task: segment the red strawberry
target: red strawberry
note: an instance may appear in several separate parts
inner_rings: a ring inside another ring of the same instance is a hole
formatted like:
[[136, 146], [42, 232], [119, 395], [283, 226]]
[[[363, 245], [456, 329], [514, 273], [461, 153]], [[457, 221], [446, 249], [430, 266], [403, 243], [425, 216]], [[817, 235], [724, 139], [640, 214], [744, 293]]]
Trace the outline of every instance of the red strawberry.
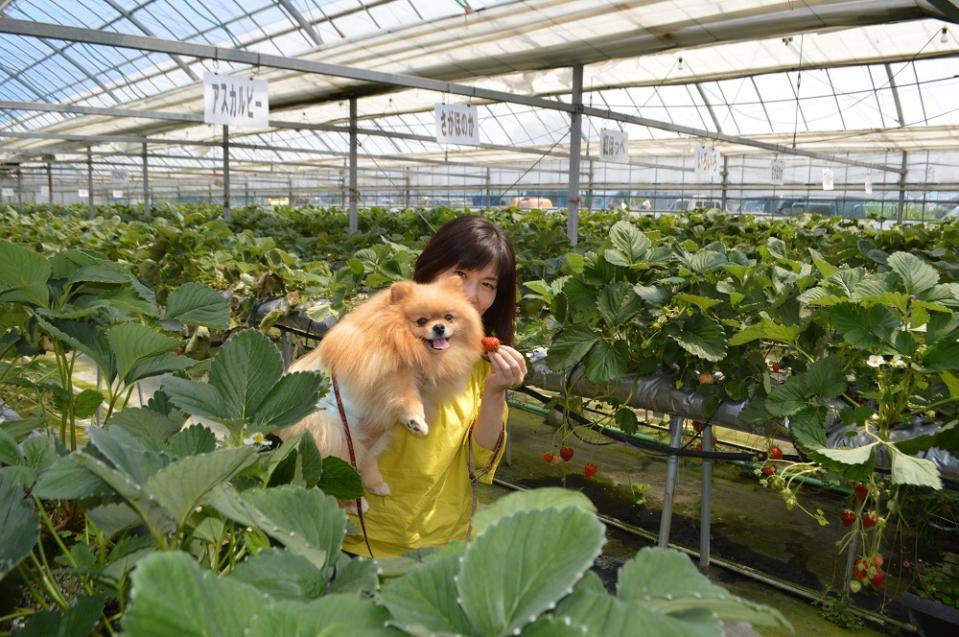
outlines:
[[884, 564], [884, 559], [881, 554], [877, 553], [877, 554], [873, 555], [871, 559], [872, 564], [877, 568], [879, 568]]
[[854, 487], [855, 494], [860, 501], [864, 501], [869, 493], [869, 488], [865, 485], [861, 483], [857, 483]]
[[703, 446], [701, 442], [696, 444], [695, 449], [698, 451], [703, 451]]
[[856, 515], [854, 511], [850, 509], [845, 509], [840, 516], [840, 521], [844, 527], [850, 527], [854, 523], [856, 519]]
[[712, 445], [714, 446], [718, 443], [718, 439], [716, 436], [712, 436], [711, 439]]
[[783, 452], [779, 447], [775, 446], [770, 448], [769, 453], [770, 458], [774, 460], [783, 460]]
[[596, 473], [598, 469], [595, 465], [591, 463], [587, 463], [584, 467], [584, 477], [589, 478]]
[[567, 447], [561, 447], [559, 452], [561, 457], [564, 461], [569, 461], [574, 455], [574, 449]]
[[494, 352], [498, 350], [501, 344], [499, 339], [494, 336], [488, 336], [481, 339], [482, 346], [486, 352]]
[[543, 456], [544, 461], [548, 463], [552, 463], [555, 459], [555, 458], [554, 454], [550, 452], [546, 452]]
[[762, 468], [762, 473], [766, 475], [767, 476], [771, 476], [775, 474], [775, 470], [772, 466], [768, 465], [764, 465]]
[[863, 527], [867, 529], [872, 527], [876, 524], [878, 520], [878, 513], [874, 510], [867, 513], [865, 512], [862, 513], [862, 523]]
[[882, 571], [878, 571], [872, 577], [870, 581], [874, 589], [882, 587], [886, 579], [886, 574]]
[[693, 421], [693, 427], [695, 432], [697, 433], [701, 433], [703, 429], [704, 425], [702, 422], [698, 421]]
[[709, 385], [713, 384], [715, 379], [713, 374], [709, 372], [703, 372], [699, 374], [698, 380], [700, 384]]
[[777, 362], [773, 362], [770, 366], [772, 372], [777, 373], [781, 371], [781, 365]]

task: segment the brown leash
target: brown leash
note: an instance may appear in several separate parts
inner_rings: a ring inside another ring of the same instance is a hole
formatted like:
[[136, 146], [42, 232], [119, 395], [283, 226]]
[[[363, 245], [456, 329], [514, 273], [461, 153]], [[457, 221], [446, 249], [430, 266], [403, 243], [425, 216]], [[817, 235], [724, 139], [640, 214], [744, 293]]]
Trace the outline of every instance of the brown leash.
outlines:
[[467, 541], [471, 539], [472, 529], [472, 523], [478, 507], [478, 496], [477, 487], [479, 480], [489, 472], [499, 453], [505, 434], [505, 423], [502, 429], [492, 452], [491, 458], [488, 464], [477, 474], [475, 470], [475, 463], [473, 450], [472, 429], [472, 425], [467, 433], [468, 457], [468, 469], [471, 491], [471, 511], [465, 539]]
[[[349, 429], [348, 421], [341, 397], [337, 380], [335, 375], [331, 373], [332, 385], [339, 413], [344, 426], [350, 459], [351, 464], [354, 469], [358, 471], [354, 449]], [[374, 558], [373, 552], [370, 545], [364, 521], [364, 515], [362, 509], [362, 497], [356, 499], [357, 513], [363, 537], [371, 558]]]

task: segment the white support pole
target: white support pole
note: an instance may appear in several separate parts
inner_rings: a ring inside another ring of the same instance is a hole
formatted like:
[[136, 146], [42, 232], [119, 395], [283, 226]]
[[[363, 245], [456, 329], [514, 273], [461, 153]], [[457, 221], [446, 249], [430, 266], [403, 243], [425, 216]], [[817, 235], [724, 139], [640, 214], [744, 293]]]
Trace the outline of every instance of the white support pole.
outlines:
[[574, 65], [573, 70], [572, 103], [574, 107], [571, 117], [569, 170], [568, 185], [568, 204], [567, 235], [571, 244], [575, 246], [578, 240], [579, 211], [580, 201], [579, 189], [582, 112], [583, 107], [582, 100], [583, 65]]
[[143, 193], [143, 209], [145, 214], [148, 211], [150, 206], [149, 197], [149, 183], [148, 162], [147, 145], [144, 141], [142, 145], [142, 171]]
[[[700, 549], [699, 566], [701, 571], [707, 572], [710, 562], [711, 512], [711, 494], [713, 463], [712, 459], [704, 458], [702, 462], [701, 510], [700, 517]], [[713, 451], [713, 425], [707, 421], [702, 430], [702, 440], [703, 450], [709, 452]]]
[[94, 192], [93, 187], [93, 175], [92, 152], [89, 146], [87, 148], [87, 174], [89, 217], [92, 221], [94, 219], [95, 215]]
[[230, 184], [230, 164], [229, 141], [229, 127], [224, 125], [222, 130], [223, 166], [223, 193], [224, 219], [228, 222], [232, 222]]
[[906, 202], [906, 187], [907, 165], [907, 160], [908, 156], [907, 151], [903, 151], [902, 154], [900, 179], [899, 180], [899, 193], [897, 215], [897, 220], [900, 224], [903, 222]]
[[357, 177], [357, 102], [356, 97], [350, 97], [349, 104], [349, 141], [350, 145], [349, 150], [349, 234], [357, 233], [358, 228], [357, 209], [358, 202]]
[[[668, 547], [671, 528], [673, 501], [678, 471], [678, 456], [672, 453], [667, 460], [667, 473], [658, 540], [658, 547], [663, 548]], [[670, 447], [677, 448], [681, 447], [683, 424], [685, 419], [681, 416], [675, 415], [670, 418]]]

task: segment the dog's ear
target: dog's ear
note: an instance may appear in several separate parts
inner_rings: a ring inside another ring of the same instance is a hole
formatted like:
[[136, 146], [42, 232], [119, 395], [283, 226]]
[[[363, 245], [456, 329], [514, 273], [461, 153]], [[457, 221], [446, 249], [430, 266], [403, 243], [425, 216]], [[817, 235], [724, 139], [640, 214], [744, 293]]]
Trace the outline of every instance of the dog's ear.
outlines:
[[391, 303], [398, 303], [408, 296], [412, 292], [414, 284], [412, 281], [407, 281], [403, 280], [393, 284], [390, 289], [390, 293]]
[[464, 290], [464, 286], [462, 278], [459, 276], [454, 274], [442, 279], [440, 283], [442, 287], [458, 292], [462, 294]]

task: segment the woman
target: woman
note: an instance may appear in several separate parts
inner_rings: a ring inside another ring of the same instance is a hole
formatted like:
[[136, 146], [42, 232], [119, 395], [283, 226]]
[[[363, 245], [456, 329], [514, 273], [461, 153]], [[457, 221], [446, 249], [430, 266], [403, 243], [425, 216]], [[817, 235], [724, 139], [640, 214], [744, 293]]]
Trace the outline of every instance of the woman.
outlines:
[[[369, 509], [363, 518], [374, 557], [387, 557], [418, 548], [442, 545], [457, 539], [466, 539], [473, 507], [471, 472], [489, 485], [505, 443], [506, 389], [521, 383], [527, 373], [524, 357], [513, 348], [516, 301], [516, 275], [515, 258], [511, 242], [501, 228], [479, 216], [461, 216], [449, 222], [436, 231], [417, 260], [414, 269], [414, 281], [425, 284], [450, 276], [462, 277], [466, 295], [482, 317], [486, 334], [498, 337], [502, 346], [478, 364], [461, 396], [441, 406], [426, 438], [399, 434], [379, 459], [379, 467], [391, 490], [391, 495], [383, 497], [367, 494]], [[359, 555], [369, 555], [362, 535], [346, 536], [343, 550]]]

